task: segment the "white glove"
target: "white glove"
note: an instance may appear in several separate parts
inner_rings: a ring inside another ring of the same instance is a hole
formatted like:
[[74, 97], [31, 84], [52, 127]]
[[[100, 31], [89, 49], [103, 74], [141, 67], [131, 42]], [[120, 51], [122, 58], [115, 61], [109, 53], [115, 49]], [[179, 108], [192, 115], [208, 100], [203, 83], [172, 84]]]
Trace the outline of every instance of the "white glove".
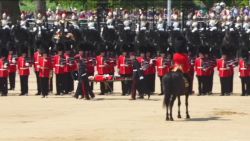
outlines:
[[7, 67], [7, 63], [5, 63], [3, 67], [5, 70]]
[[25, 66], [28, 67], [29, 65], [29, 63], [25, 63]]
[[141, 80], [145, 78], [142, 76], [138, 79]]
[[12, 59], [12, 63], [16, 63], [16, 60], [14, 59]]

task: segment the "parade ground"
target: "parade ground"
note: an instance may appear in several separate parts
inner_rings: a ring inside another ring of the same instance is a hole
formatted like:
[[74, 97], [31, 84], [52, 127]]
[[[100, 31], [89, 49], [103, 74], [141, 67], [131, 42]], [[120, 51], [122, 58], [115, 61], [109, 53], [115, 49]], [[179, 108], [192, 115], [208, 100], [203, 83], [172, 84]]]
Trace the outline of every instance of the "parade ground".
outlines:
[[[77, 100], [68, 95], [66, 96], [58, 96], [50, 95], [49, 98], [43, 99], [39, 96], [33, 96], [36, 92], [36, 85], [33, 72], [29, 80], [29, 92], [30, 96], [18, 96], [19, 92], [19, 78], [17, 78], [17, 84], [16, 91], [10, 91], [8, 97], [0, 97], [0, 141], [249, 141], [250, 137], [250, 97], [244, 97], [240, 96], [241, 87], [240, 80], [235, 73], [234, 86], [234, 96], [219, 97], [220, 85], [218, 77], [216, 72], [214, 79], [214, 96], [197, 96], [196, 95], [190, 97], [190, 110], [191, 120], [185, 120], [185, 108], [184, 97], [182, 97], [182, 119], [177, 119], [177, 102], [175, 103], [174, 114], [175, 122], [165, 121], [165, 110], [162, 105], [163, 97], [156, 94], [149, 100], [141, 100], [131, 101], [129, 96], [121, 96], [120, 87], [120, 83], [116, 81], [115, 85], [114, 94], [105, 96], [96, 95], [96, 99], [88, 101], [84, 100]], [[159, 82], [157, 77], [156, 93], [159, 93]], [[95, 84], [95, 92], [99, 94], [99, 85]], [[194, 85], [194, 89], [197, 93], [197, 82], [195, 77]]]

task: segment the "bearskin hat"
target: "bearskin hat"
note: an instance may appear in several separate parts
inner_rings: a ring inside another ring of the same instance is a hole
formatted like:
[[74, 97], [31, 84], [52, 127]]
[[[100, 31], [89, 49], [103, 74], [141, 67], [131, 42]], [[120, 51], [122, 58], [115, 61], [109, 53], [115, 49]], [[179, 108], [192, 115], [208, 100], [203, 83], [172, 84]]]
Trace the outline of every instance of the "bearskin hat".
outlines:
[[180, 53], [187, 53], [187, 45], [186, 40], [182, 35], [178, 35], [175, 39], [174, 42], [175, 52]]
[[5, 48], [9, 51], [16, 51], [15, 44], [12, 42], [8, 42], [6, 47], [8, 48]]
[[0, 51], [0, 57], [6, 57], [4, 58], [8, 57], [8, 50], [5, 48], [1, 48]]
[[21, 44], [19, 50], [20, 54], [25, 54], [23, 53], [28, 54], [28, 46], [24, 44]]
[[63, 51], [64, 50], [64, 46], [65, 46], [62, 42], [58, 42], [56, 45], [56, 50], [59, 51]]

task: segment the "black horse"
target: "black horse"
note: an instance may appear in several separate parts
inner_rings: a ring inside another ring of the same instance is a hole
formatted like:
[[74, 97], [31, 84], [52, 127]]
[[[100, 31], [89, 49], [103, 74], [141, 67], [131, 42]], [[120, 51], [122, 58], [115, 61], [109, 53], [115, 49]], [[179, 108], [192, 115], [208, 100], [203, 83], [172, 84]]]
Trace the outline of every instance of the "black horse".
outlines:
[[[172, 71], [163, 77], [162, 82], [163, 80], [164, 95], [164, 106], [166, 106], [166, 118], [167, 122], [169, 120], [173, 121], [174, 120], [172, 114], [172, 109], [176, 98], [178, 98], [178, 118], [181, 118], [180, 110], [181, 102], [180, 97], [181, 95], [185, 95], [186, 114], [186, 118], [189, 119], [190, 117], [188, 109], [188, 101], [189, 95], [188, 90], [189, 86], [188, 82], [181, 71], [179, 69], [175, 71]], [[170, 114], [169, 112], [170, 110]]]

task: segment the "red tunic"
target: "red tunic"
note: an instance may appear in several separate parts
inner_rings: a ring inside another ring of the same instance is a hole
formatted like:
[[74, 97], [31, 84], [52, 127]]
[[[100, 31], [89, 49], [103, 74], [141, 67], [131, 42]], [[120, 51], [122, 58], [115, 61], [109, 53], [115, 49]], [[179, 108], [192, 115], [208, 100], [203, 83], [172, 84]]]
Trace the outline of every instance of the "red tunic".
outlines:
[[54, 61], [54, 65], [52, 66], [54, 66], [55, 74], [63, 74], [64, 72], [64, 67], [65, 65], [61, 63], [61, 59], [63, 59], [63, 57], [59, 55], [55, 55], [53, 59], [54, 59], [53, 63]]
[[76, 68], [76, 62], [72, 60], [70, 60], [71, 58], [69, 54], [64, 54], [64, 56], [66, 60], [66, 65], [64, 67], [64, 72], [66, 73], [74, 71]]
[[161, 77], [170, 72], [170, 66], [166, 66], [166, 64], [164, 64], [164, 58], [162, 57], [158, 57], [156, 61], [157, 70], [158, 76], [160, 76]]
[[173, 57], [174, 65], [174, 66], [181, 65], [183, 70], [183, 73], [188, 73], [190, 69], [190, 65], [188, 55], [184, 53], [175, 53]]
[[4, 63], [6, 63], [5, 60], [1, 59], [0, 60], [0, 77], [3, 78], [7, 78], [9, 73], [8, 68], [8, 66]]
[[9, 73], [15, 73], [17, 69], [16, 62], [15, 58], [13, 58], [13, 55], [8, 55], [9, 67]]
[[196, 58], [195, 62], [194, 66], [195, 64], [195, 69], [197, 77], [198, 76], [210, 76], [211, 75], [209, 69], [209, 67], [205, 68], [203, 67], [204, 65], [204, 59], [199, 57], [200, 58]]
[[107, 62], [108, 66], [107, 64], [108, 74], [113, 74], [115, 72], [115, 68], [116, 64], [115, 58], [109, 58], [109, 60]]
[[19, 75], [22, 76], [26, 76], [30, 74], [30, 70], [29, 69], [30, 65], [26, 60], [25, 58], [21, 56], [21, 57], [18, 58], [17, 64], [19, 72]]
[[232, 65], [228, 65], [227, 61], [223, 59], [218, 59], [217, 62], [217, 68], [219, 72], [219, 76], [222, 77], [229, 77], [233, 76], [234, 72], [233, 66]]
[[39, 71], [39, 59], [41, 56], [41, 55], [37, 50], [34, 54], [34, 69], [35, 71]]
[[240, 59], [239, 62], [239, 67], [240, 77], [249, 77], [250, 75], [250, 67], [248, 67], [248, 66], [244, 60], [242, 59]]
[[119, 70], [119, 74], [122, 75], [129, 75], [133, 73], [133, 69], [132, 65], [127, 64], [126, 59], [126, 57], [122, 55], [120, 55], [117, 62], [117, 67]]
[[99, 75], [108, 74], [109, 72], [108, 73], [108, 69], [106, 65], [105, 63], [104, 65], [104, 57], [99, 55], [99, 56], [96, 57], [97, 71]]
[[50, 76], [50, 75], [52, 68], [53, 65], [52, 64], [51, 58], [47, 57], [48, 58], [40, 57], [39, 60], [39, 67], [40, 65], [39, 70], [39, 77], [45, 78], [49, 78]]

